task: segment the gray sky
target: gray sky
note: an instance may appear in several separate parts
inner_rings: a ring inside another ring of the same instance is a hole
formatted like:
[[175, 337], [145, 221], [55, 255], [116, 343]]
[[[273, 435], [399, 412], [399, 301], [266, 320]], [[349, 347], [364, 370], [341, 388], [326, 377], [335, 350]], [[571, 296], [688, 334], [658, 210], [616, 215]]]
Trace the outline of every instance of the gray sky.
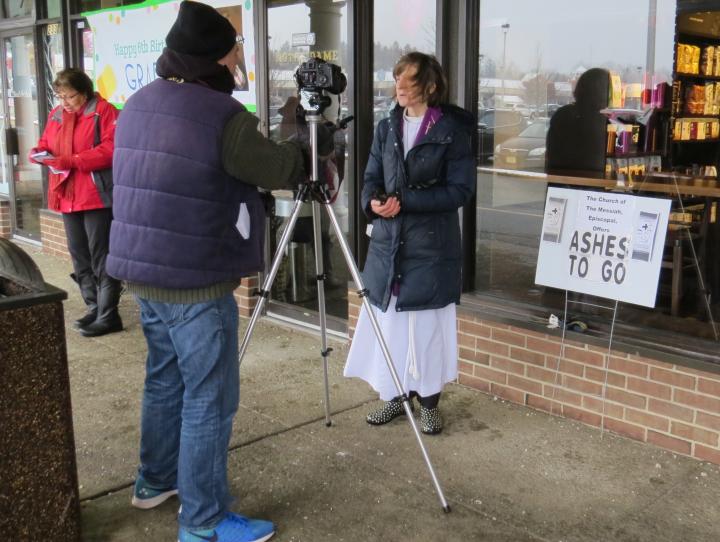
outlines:
[[[502, 23], [511, 25], [507, 34], [506, 61], [524, 70], [533, 70], [537, 56], [536, 51], [541, 51], [543, 68], [565, 72], [572, 71], [579, 63], [586, 67], [605, 66], [609, 63], [645, 66], [648, 17], [648, 0], [484, 0], [481, 4], [480, 52], [501, 65], [503, 42]], [[657, 0], [656, 68], [672, 70], [675, 0]]]
[[[537, 51], [542, 55], [542, 70], [549, 71], [571, 72], [579, 65], [586, 67], [616, 65], [645, 66], [649, 0], [482, 0], [481, 5], [480, 53], [501, 65], [503, 41], [502, 23], [510, 24], [506, 40], [506, 63], [526, 71], [532, 71], [536, 65]], [[435, 0], [375, 0], [375, 40], [387, 45], [394, 41], [428, 51], [434, 39], [435, 11]], [[277, 47], [285, 41], [290, 41], [292, 33], [307, 32], [309, 28], [308, 9], [303, 3], [294, 6], [271, 9], [269, 21], [272, 44]], [[656, 71], [672, 70], [675, 0], [657, 0]], [[346, 24], [341, 24], [341, 39], [346, 40]], [[342, 8], [343, 16], [347, 14], [347, 8]]]

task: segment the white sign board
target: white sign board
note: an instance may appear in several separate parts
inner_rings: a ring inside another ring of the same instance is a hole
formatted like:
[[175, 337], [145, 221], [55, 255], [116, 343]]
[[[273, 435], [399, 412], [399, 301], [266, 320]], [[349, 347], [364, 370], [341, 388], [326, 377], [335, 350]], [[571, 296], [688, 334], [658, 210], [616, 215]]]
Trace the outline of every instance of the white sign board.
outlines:
[[587, 191], [559, 188], [548, 188], [535, 280], [538, 284], [654, 308], [671, 202], [667, 199], [640, 197], [622, 193]]
[[[177, 17], [180, 1], [151, 1], [139, 4], [85, 13], [94, 36], [94, 49], [93, 69], [96, 88], [103, 97], [121, 108], [132, 94], [158, 77], [156, 73], [156, 63], [165, 45], [165, 37]], [[240, 65], [235, 74], [236, 90], [232, 95], [252, 111], [256, 109], [256, 77], [252, 2], [239, 0], [202, 0], [214, 7], [232, 23], [238, 35], [242, 36]]]
[[305, 46], [310, 46], [315, 44], [315, 38], [316, 36], [314, 32], [308, 33], [292, 33], [292, 47]]

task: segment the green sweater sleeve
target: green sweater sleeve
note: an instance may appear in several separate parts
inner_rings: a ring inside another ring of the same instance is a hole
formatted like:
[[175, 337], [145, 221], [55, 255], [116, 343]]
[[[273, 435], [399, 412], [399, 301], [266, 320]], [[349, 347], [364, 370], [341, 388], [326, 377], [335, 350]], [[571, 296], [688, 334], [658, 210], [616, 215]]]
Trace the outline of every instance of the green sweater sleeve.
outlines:
[[259, 120], [250, 112], [239, 112], [231, 118], [224, 128], [222, 140], [222, 158], [225, 172], [243, 182], [270, 190], [294, 188], [304, 180], [305, 174], [303, 158], [300, 146], [293, 142], [277, 143], [264, 137], [257, 129]]

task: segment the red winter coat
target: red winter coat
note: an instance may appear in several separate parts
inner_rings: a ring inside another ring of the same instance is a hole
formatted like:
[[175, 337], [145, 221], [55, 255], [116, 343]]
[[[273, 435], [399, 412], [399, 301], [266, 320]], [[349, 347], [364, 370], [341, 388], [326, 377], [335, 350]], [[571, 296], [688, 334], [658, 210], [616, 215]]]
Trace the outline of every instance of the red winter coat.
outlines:
[[[53, 109], [49, 116], [46, 127], [35, 148], [31, 150], [31, 155], [41, 151], [47, 151], [56, 157], [67, 157], [70, 167], [70, 174], [66, 176], [49, 172], [48, 201], [48, 209], [63, 213], [90, 210], [108, 206], [104, 202], [90, 172], [111, 168], [114, 145], [114, 135], [116, 122], [119, 112], [113, 105], [96, 93], [93, 99], [89, 100], [81, 110], [75, 113], [68, 113], [60, 106]], [[100, 144], [95, 147], [96, 129], [96, 117], [100, 130]], [[30, 160], [36, 163], [41, 163], [34, 160], [31, 156]], [[63, 129], [64, 122], [69, 124]]]

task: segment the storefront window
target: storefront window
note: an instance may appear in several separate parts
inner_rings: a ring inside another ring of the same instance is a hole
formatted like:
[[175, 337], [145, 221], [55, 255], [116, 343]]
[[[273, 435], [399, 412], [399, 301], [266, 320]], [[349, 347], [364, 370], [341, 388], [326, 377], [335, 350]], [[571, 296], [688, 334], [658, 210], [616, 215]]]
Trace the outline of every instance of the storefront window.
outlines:
[[29, 30], [24, 33], [6, 37], [2, 41], [2, 50], [5, 56], [5, 74], [4, 81], [8, 82], [3, 94], [2, 117], [5, 136], [5, 151], [0, 157], [3, 169], [9, 176], [14, 203], [13, 232], [23, 237], [34, 239], [40, 239], [40, 221], [39, 212], [43, 207], [43, 184], [40, 166], [29, 161], [28, 154], [38, 140], [39, 134], [36, 61], [33, 35]]
[[46, 12], [44, 16], [46, 19], [60, 18], [61, 16], [62, 7], [61, 0], [46, 0], [45, 5], [45, 10]]
[[[300, 64], [313, 56], [339, 66], [345, 74], [352, 73], [351, 55], [348, 49], [348, 11], [346, 2], [327, 0], [307, 2], [290, 3], [285, 1], [269, 2], [268, 17], [268, 54], [269, 134], [272, 139], [280, 141], [297, 135], [298, 131], [296, 112], [300, 102], [294, 74]], [[303, 207], [284, 260], [273, 285], [271, 300], [300, 308], [307, 317], [306, 309], [314, 310], [318, 308], [311, 205], [307, 202]], [[339, 322], [347, 317], [347, 286], [350, 276], [337, 240], [323, 209], [321, 231], [324, 268], [328, 278], [325, 282], [325, 301], [328, 316], [336, 318], [336, 325], [329, 321], [328, 326], [339, 330], [345, 325]], [[335, 162], [337, 171], [332, 182], [339, 183], [339, 190], [332, 206], [344, 234], [348, 232], [348, 194], [352, 192], [353, 180], [349, 174], [347, 155], [348, 130], [338, 130], [335, 134]], [[289, 217], [295, 194], [292, 190], [275, 192], [275, 210], [271, 228], [271, 248], [274, 253], [284, 225]], [[339, 96], [326, 93], [332, 102], [323, 112], [324, 118], [332, 123], [351, 114], [348, 99], [352, 92], [352, 81], [348, 81], [348, 88]]]
[[45, 43], [43, 49], [43, 71], [44, 73], [43, 82], [45, 86], [46, 110], [47, 112], [51, 111], [54, 106], [54, 91], [52, 87], [52, 82], [55, 78], [55, 74], [64, 68], [64, 59], [62, 45], [62, 26], [58, 23], [54, 23], [44, 27], [43, 32], [43, 38]]
[[0, 18], [9, 18], [26, 17], [32, 15], [33, 3], [26, 0], [2, 0], [2, 13], [0, 13]]
[[[718, 14], [709, 13], [682, 15], [685, 0], [610, 0], [587, 3], [581, 11], [574, 0], [517, 1], [489, 0], [481, 2], [479, 64], [477, 225], [475, 291], [562, 315], [566, 292], [535, 285], [534, 279], [547, 185], [603, 190], [620, 179], [626, 187], [633, 186], [632, 194], [673, 199], [656, 306], [653, 310], [621, 303], [617, 319], [635, 329], [648, 328], [715, 340], [714, 319], [720, 294], [720, 272], [712, 260], [713, 244], [719, 238], [715, 194], [720, 144], [713, 127], [718, 121], [715, 86], [720, 80], [719, 57]], [[610, 316], [580, 304], [570, 306], [570, 316], [589, 322]], [[680, 41], [689, 47], [687, 56], [690, 67], [674, 68], [676, 16]], [[677, 103], [671, 103], [677, 80], [682, 84]], [[681, 199], [672, 184], [671, 171], [680, 182]], [[691, 187], [700, 183], [712, 188], [699, 192]], [[568, 127], [567, 112], [573, 112], [574, 128]], [[551, 135], [547, 132], [559, 110]], [[687, 119], [687, 139], [681, 131]], [[690, 76], [676, 73], [695, 70]], [[696, 136], [699, 124], [704, 135]], [[617, 135], [627, 129], [628, 137]]]
[[85, 28], [81, 30], [82, 43], [83, 47], [82, 52], [83, 69], [93, 81], [96, 81], [95, 64], [95, 58], [94, 35], [90, 28]]
[[436, 48], [436, 0], [379, 0], [374, 2], [374, 49], [373, 90], [374, 100], [373, 115], [375, 124], [388, 115], [394, 104], [394, 87], [393, 68], [398, 59], [405, 53], [412, 51], [418, 51], [434, 55]]

